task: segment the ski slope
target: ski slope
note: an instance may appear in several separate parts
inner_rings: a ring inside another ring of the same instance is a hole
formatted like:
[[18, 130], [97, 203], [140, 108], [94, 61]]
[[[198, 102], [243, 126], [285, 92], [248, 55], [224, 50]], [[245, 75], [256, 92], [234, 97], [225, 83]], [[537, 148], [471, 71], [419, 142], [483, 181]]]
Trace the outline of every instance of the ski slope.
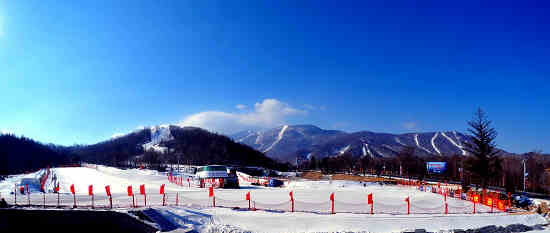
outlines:
[[285, 132], [288, 128], [288, 125], [284, 125], [278, 135], [276, 140], [266, 149], [263, 152], [265, 153], [269, 151], [282, 140]]
[[[70, 208], [75, 200], [82, 209], [91, 207], [91, 198], [88, 194], [88, 185], [94, 185], [94, 206], [99, 207], [108, 207], [109, 203], [103, 186], [110, 185], [114, 207], [119, 211], [127, 211], [131, 209], [134, 201], [140, 209], [146, 204], [159, 212], [166, 220], [182, 229], [193, 229], [199, 232], [241, 232], [245, 231], [258, 232], [324, 232], [347, 231], [386, 232], [397, 232], [414, 229], [424, 229], [435, 232], [456, 229], [478, 228], [488, 225], [506, 225], [518, 223], [527, 225], [544, 224], [547, 220], [536, 214], [515, 215], [499, 212], [491, 213], [488, 207], [477, 205], [477, 211], [482, 213], [473, 215], [471, 202], [451, 198], [447, 199], [450, 215], [443, 214], [444, 202], [442, 195], [419, 191], [413, 187], [405, 186], [383, 185], [350, 181], [324, 181], [292, 180], [280, 188], [252, 186], [241, 183], [241, 189], [215, 189], [216, 208], [212, 207], [212, 200], [208, 195], [208, 189], [203, 189], [193, 186], [179, 186], [168, 182], [166, 174], [149, 170], [130, 169], [126, 170], [103, 166], [96, 167], [56, 168], [50, 170], [60, 184], [60, 203]], [[13, 204], [13, 187], [24, 179], [40, 178], [40, 172], [14, 176], [0, 182], [0, 195]], [[44, 196], [35, 189], [31, 189], [30, 201], [32, 205], [41, 206], [46, 196], [46, 205], [53, 206], [57, 205], [57, 194], [49, 193]], [[374, 215], [369, 215], [370, 207], [367, 202], [367, 196], [371, 192], [374, 197]], [[330, 204], [329, 197], [332, 192], [335, 196], [335, 214], [330, 214]], [[245, 196], [250, 191], [251, 204], [260, 210], [250, 212]], [[161, 184], [165, 184], [165, 199], [167, 206], [162, 206], [163, 195], [158, 194]], [[294, 194], [296, 212], [291, 212], [290, 191]], [[141, 183], [145, 185], [147, 196], [139, 195], [139, 187]], [[25, 205], [28, 201], [25, 196], [18, 195], [18, 204]], [[411, 215], [407, 215], [406, 196], [411, 200]], [[134, 200], [127, 193], [127, 186], [133, 186]], [[70, 193], [70, 184], [75, 184], [76, 197]]]

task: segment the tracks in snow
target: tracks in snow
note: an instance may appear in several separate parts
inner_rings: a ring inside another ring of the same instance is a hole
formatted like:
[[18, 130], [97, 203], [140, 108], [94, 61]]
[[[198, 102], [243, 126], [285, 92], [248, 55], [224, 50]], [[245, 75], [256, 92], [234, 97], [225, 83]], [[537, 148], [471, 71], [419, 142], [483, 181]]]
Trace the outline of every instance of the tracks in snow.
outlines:
[[273, 145], [270, 145], [267, 149], [263, 151], [264, 153], [272, 149], [274, 145], [275, 146], [278, 142], [279, 143], [280, 139], [281, 141], [284, 135], [284, 132], [287, 130], [288, 126], [289, 125], [284, 125], [280, 132], [279, 133], [277, 139], [271, 144]]
[[[464, 147], [458, 144], [443, 132], [441, 133], [446, 139], [450, 140], [448, 141], [450, 142], [461, 150], [462, 154], [462, 155], [466, 155], [466, 151], [462, 148]], [[456, 131], [455, 133], [455, 138], [456, 136]]]
[[437, 137], [439, 133], [440, 132], [436, 132], [434, 136], [432, 137], [431, 142], [432, 146], [437, 153], [441, 155], [441, 153], [438, 148], [437, 148], [435, 144], [435, 140]]
[[431, 154], [431, 152], [425, 148], [420, 145], [418, 138], [418, 134], [415, 134], [414, 139], [416, 143], [417, 147], [421, 148], [422, 149]]

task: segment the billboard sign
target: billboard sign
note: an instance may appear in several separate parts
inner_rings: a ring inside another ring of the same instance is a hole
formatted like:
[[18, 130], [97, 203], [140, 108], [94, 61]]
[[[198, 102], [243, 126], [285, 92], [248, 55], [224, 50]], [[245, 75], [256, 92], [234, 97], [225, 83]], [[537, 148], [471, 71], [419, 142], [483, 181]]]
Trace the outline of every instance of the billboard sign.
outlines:
[[440, 174], [444, 173], [447, 167], [446, 168], [447, 163], [445, 162], [427, 162], [427, 167], [428, 173], [433, 173]]

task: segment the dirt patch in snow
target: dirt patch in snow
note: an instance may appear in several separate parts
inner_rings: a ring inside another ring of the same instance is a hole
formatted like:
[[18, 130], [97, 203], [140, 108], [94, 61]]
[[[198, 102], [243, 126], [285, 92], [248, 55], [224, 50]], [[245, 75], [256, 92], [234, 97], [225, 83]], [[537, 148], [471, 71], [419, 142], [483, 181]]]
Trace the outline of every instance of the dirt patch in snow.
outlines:
[[[373, 182], [389, 182], [394, 183], [398, 181], [391, 179], [379, 177], [369, 177], [353, 175], [345, 174], [335, 174], [331, 176], [333, 181], [334, 180], [341, 180], [352, 181]], [[305, 172], [300, 175], [301, 178], [317, 181], [322, 180], [326, 177], [320, 172]]]
[[335, 180], [346, 180], [353, 181], [372, 182], [396, 182], [396, 180], [386, 178], [376, 177], [369, 177], [359, 176], [344, 174], [334, 174], [336, 175], [332, 175], [332, 179]]
[[302, 178], [303, 178], [316, 181], [321, 180], [323, 178], [323, 174], [320, 172], [304, 172], [299, 176]]

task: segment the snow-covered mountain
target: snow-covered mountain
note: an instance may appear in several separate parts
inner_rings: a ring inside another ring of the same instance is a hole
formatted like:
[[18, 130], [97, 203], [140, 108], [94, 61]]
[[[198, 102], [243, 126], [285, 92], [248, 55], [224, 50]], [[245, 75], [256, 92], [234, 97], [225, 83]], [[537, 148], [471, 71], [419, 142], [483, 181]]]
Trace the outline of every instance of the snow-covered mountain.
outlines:
[[[69, 149], [72, 153], [77, 155], [84, 161], [92, 161], [98, 163], [119, 163], [137, 158], [143, 158], [155, 162], [155, 159], [163, 159], [172, 162], [179, 160], [199, 164], [232, 164], [258, 166], [273, 168], [278, 165], [277, 163], [260, 152], [244, 144], [236, 143], [230, 138], [226, 136], [213, 133], [203, 129], [195, 127], [183, 127], [172, 125], [159, 125], [161, 126], [146, 127], [118, 137], [91, 145], [86, 145], [71, 147]], [[155, 156], [149, 151], [158, 152], [164, 155]]]
[[262, 131], [246, 131], [231, 135], [235, 141], [246, 144], [262, 152], [271, 157], [285, 161], [292, 161], [296, 159], [296, 156], [304, 157], [315, 156], [318, 158], [342, 154], [347, 152], [351, 153], [355, 156], [388, 157], [395, 156], [406, 147], [414, 147], [416, 155], [425, 156], [435, 155], [438, 156], [458, 154], [461, 155], [466, 155], [464, 148], [464, 143], [468, 140], [468, 136], [455, 131], [420, 133], [395, 134], [379, 133], [363, 131], [353, 133], [331, 130], [324, 130], [318, 127], [311, 125], [285, 125], [273, 129]]
[[322, 145], [332, 139], [346, 134], [344, 132], [332, 130], [324, 130], [318, 127], [311, 125], [284, 125], [273, 129], [262, 131], [246, 131], [238, 133], [232, 136], [235, 141], [248, 145], [262, 152], [271, 157], [286, 160], [287, 155], [294, 155], [298, 152], [307, 155], [303, 150], [307, 151], [311, 150], [311, 148]]
[[166, 142], [174, 139], [175, 138], [171, 135], [170, 126], [168, 125], [163, 125], [159, 126], [155, 126], [150, 128], [151, 134], [151, 141], [142, 145], [143, 149], [147, 151], [149, 150], [153, 150], [162, 153], [168, 152], [168, 148], [160, 145], [162, 142]]

